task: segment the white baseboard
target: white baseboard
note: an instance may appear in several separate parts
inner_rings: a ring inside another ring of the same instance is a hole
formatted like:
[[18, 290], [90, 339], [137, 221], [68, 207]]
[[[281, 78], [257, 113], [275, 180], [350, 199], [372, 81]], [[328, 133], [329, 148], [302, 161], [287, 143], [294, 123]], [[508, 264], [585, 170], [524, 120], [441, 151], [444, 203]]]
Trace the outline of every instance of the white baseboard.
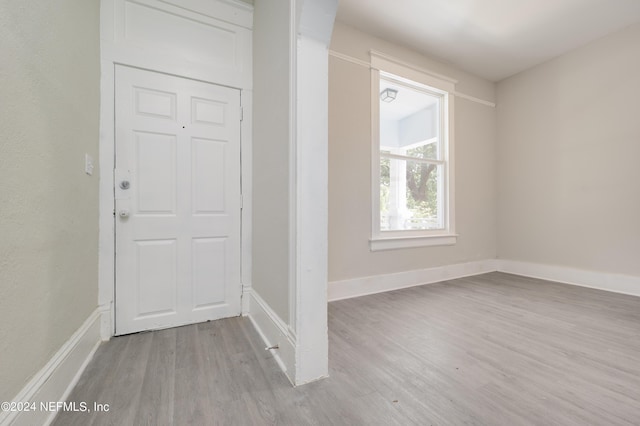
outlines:
[[102, 311], [97, 309], [45, 365], [16, 396], [13, 401], [18, 402], [28, 402], [36, 404], [36, 410], [27, 412], [0, 412], [0, 426], [41, 425], [49, 425], [55, 417], [56, 412], [40, 410], [40, 403], [65, 401], [71, 391], [94, 354], [101, 341]]
[[295, 336], [284, 321], [280, 318], [260, 296], [253, 288], [249, 293], [249, 317], [255, 328], [262, 338], [266, 348], [278, 345], [278, 349], [271, 350], [280, 367], [294, 385], [295, 381], [296, 367], [295, 363], [296, 357], [296, 340]]
[[523, 276], [547, 280], [567, 284], [591, 288], [640, 297], [640, 277], [618, 274], [589, 271], [575, 268], [501, 259], [497, 261], [497, 271]]
[[384, 292], [443, 281], [497, 271], [496, 259], [489, 259], [480, 261], [449, 265], [425, 269], [345, 280], [329, 282], [328, 287], [328, 301], [334, 301]]
[[618, 274], [590, 271], [574, 268], [501, 259], [491, 259], [479, 261], [383, 275], [366, 277], [330, 282], [328, 286], [328, 301], [334, 301], [400, 289], [497, 271], [573, 285], [613, 292], [627, 295], [640, 296], [640, 277]]

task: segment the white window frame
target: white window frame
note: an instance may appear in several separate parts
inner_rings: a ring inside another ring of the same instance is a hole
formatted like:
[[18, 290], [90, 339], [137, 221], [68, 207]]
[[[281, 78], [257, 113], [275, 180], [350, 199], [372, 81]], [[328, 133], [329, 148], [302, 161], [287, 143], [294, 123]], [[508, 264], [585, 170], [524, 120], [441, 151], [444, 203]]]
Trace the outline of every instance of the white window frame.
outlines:
[[[428, 246], [451, 245], [456, 244], [457, 236], [455, 230], [454, 157], [454, 97], [456, 81], [444, 76], [436, 74], [375, 51], [371, 51], [371, 112], [372, 138], [371, 142], [372, 204], [372, 230], [370, 242], [371, 251], [386, 250]], [[441, 94], [443, 98], [441, 115], [444, 156], [443, 188], [444, 229], [432, 230], [404, 230], [382, 231], [380, 227], [380, 118], [379, 97], [381, 76], [386, 79], [396, 80], [401, 83]]]

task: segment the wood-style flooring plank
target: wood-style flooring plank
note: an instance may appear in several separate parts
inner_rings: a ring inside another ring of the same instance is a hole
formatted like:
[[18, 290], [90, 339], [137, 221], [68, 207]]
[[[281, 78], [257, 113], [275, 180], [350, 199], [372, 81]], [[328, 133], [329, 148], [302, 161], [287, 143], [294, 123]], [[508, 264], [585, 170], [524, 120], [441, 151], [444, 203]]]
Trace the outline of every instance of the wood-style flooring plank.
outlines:
[[109, 413], [59, 413], [55, 425], [276, 425], [593, 425], [640, 425], [640, 298], [500, 273], [488, 274], [330, 303], [329, 308], [329, 342], [330, 378], [299, 387], [293, 388], [247, 318], [232, 318], [173, 329], [115, 338], [101, 346], [71, 395], [70, 400], [112, 404]]
[[134, 422], [137, 425], [166, 425], [171, 424], [173, 420], [175, 377], [175, 371], [177, 335], [177, 329], [173, 328], [154, 332], [141, 390], [138, 408]]
[[210, 402], [211, 398], [207, 376], [205, 372], [207, 367], [206, 354], [201, 341], [198, 325], [177, 328], [174, 392], [173, 424], [188, 425], [202, 425], [207, 424], [207, 419], [214, 419], [215, 406]]

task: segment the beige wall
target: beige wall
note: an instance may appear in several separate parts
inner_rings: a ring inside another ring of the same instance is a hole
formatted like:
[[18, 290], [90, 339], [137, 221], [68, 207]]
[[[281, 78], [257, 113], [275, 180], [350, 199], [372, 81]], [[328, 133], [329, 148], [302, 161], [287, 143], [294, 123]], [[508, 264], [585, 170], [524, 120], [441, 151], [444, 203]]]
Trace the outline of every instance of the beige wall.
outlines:
[[21, 0], [1, 2], [0, 11], [0, 356], [0, 401], [11, 400], [80, 326], [97, 307], [98, 215], [98, 171], [91, 177], [84, 174], [84, 153], [91, 153], [97, 165], [99, 100], [99, 0], [68, 0], [52, 2]]
[[[369, 250], [371, 227], [371, 165], [370, 70], [331, 56], [329, 66], [329, 281], [333, 281], [405, 271], [477, 260], [496, 258], [496, 207], [495, 144], [496, 138], [495, 109], [460, 98], [455, 99], [455, 176], [456, 230], [459, 235], [457, 245], [373, 252]], [[369, 61], [369, 50], [375, 49], [421, 67], [459, 80], [456, 90], [491, 101], [495, 99], [494, 84], [448, 66], [402, 47], [360, 32], [340, 23], [336, 23], [330, 49], [364, 61]]]
[[289, 319], [289, 149], [290, 145], [289, 116], [290, 71], [289, 48], [290, 44], [289, 1], [261, 0], [256, 3], [254, 11], [253, 53], [254, 69], [253, 126], [253, 261], [252, 282], [253, 288], [286, 323]]
[[498, 84], [499, 250], [499, 258], [566, 266], [595, 271], [640, 275], [640, 24], [607, 37], [503, 81]]

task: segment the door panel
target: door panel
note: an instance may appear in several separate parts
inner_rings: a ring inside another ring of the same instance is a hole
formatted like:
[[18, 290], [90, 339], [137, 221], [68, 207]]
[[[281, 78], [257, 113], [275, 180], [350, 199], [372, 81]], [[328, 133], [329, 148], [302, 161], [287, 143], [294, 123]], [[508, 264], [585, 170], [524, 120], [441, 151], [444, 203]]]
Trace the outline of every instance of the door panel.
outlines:
[[226, 167], [224, 163], [226, 147], [225, 141], [219, 141], [204, 139], [193, 139], [192, 144], [193, 196], [193, 214], [205, 214], [222, 213], [225, 211], [224, 198], [224, 190], [225, 180], [224, 171]]
[[136, 251], [137, 275], [135, 279], [137, 310], [137, 317], [141, 318], [146, 316], [164, 314], [174, 314], [176, 310], [176, 301], [175, 296], [177, 289], [176, 273], [177, 263], [176, 240], [157, 240], [153, 241], [136, 241]]
[[225, 289], [224, 282], [225, 278], [226, 250], [226, 238], [197, 238], [193, 240], [192, 252], [193, 254], [193, 272], [194, 294], [193, 307], [198, 309], [217, 304], [224, 303], [225, 299]]
[[136, 197], [136, 214], [175, 214], [176, 192], [177, 186], [176, 171], [177, 141], [176, 135], [171, 135], [134, 131], [135, 148], [132, 153], [134, 159], [133, 164], [136, 171], [136, 183], [135, 187]]
[[237, 90], [168, 75], [121, 66], [116, 66], [116, 184], [115, 193], [116, 217], [116, 334], [163, 328], [232, 316], [240, 315], [240, 94]]

